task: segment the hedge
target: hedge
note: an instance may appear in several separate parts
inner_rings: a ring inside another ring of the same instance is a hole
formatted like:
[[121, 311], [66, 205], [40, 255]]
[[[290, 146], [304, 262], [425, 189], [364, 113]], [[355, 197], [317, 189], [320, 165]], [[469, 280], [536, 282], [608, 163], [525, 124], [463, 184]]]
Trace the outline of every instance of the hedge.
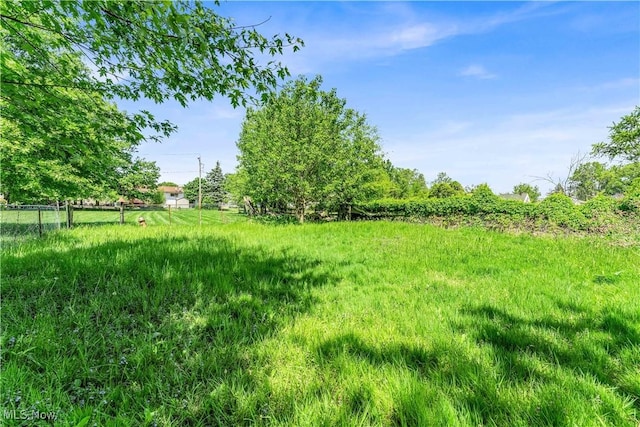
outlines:
[[506, 200], [489, 193], [473, 194], [446, 198], [412, 199], [405, 200], [389, 199], [378, 200], [356, 206], [354, 210], [360, 217], [374, 219], [425, 220], [437, 218], [444, 220], [454, 218], [468, 223], [489, 222], [499, 226], [516, 226], [520, 224], [534, 224], [541, 228], [555, 227], [576, 231], [602, 231], [603, 227], [620, 220], [629, 215], [638, 213], [635, 197], [628, 197], [620, 201], [604, 196], [599, 196], [581, 205], [577, 205], [568, 197], [562, 194], [552, 194], [539, 203], [525, 203], [515, 200]]

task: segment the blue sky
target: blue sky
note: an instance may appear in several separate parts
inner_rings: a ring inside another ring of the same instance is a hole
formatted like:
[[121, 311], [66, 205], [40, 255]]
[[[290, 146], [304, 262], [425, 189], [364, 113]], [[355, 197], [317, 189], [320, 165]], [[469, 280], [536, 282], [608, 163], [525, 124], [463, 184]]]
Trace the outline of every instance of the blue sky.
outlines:
[[[607, 139], [608, 127], [640, 103], [640, 2], [477, 2], [225, 2], [216, 10], [235, 19], [238, 25], [255, 24], [271, 18], [258, 28], [265, 35], [290, 33], [305, 40], [305, 47], [298, 52], [285, 54], [281, 59], [293, 76], [322, 74], [325, 89], [335, 88], [348, 106], [366, 114], [370, 124], [377, 127], [384, 153], [396, 166], [417, 169], [431, 182], [441, 170], [465, 186], [486, 183], [497, 192], [508, 192], [519, 182], [532, 182], [546, 192], [551, 184], [534, 179], [541, 176], [565, 177], [571, 160], [577, 153], [588, 153], [593, 143]], [[237, 163], [237, 141], [245, 110], [233, 109], [224, 97], [212, 102], [195, 102], [186, 110], [175, 104], [121, 103], [124, 110], [147, 109], [179, 126], [179, 131], [161, 144], [144, 144], [139, 154], [161, 166], [162, 179], [184, 184], [198, 175], [197, 156], [201, 156], [206, 173], [219, 160], [224, 172], [233, 172]]]

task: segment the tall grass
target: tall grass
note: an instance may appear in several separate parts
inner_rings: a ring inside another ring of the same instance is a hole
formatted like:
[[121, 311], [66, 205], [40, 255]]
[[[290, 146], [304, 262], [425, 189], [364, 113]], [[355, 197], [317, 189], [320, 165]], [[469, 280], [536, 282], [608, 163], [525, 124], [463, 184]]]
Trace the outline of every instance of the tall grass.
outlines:
[[[5, 250], [2, 257], [1, 401], [8, 414], [55, 412], [58, 425], [274, 425], [637, 425], [640, 419], [640, 254], [637, 248], [612, 247], [602, 240], [513, 236], [472, 229], [449, 230], [405, 223], [363, 222], [272, 226], [253, 223], [232, 223], [203, 226], [108, 226], [70, 230]], [[20, 425], [21, 421], [4, 418], [5, 425]]]

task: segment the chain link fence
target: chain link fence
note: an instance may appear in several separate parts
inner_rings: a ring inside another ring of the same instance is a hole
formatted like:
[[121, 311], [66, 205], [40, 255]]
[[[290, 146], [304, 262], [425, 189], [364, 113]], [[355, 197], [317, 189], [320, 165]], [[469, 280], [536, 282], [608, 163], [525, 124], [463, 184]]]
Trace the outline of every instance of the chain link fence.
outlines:
[[65, 208], [57, 205], [0, 205], [0, 235], [3, 242], [10, 240], [15, 240], [27, 236], [41, 236], [45, 233], [63, 228], [67, 226], [67, 216]]

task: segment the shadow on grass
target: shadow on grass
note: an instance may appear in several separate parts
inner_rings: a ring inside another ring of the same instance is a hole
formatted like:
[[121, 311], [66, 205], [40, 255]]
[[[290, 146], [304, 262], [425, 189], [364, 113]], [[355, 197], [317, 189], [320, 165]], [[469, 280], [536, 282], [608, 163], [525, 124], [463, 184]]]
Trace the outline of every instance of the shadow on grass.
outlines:
[[226, 238], [200, 237], [194, 240], [180, 237], [146, 238], [130, 241], [115, 240], [87, 247], [62, 234], [55, 239], [64, 242], [56, 249], [39, 249], [27, 254], [7, 255], [3, 260], [3, 341], [2, 364], [17, 377], [14, 381], [3, 381], [2, 399], [7, 407], [21, 411], [28, 402], [15, 397], [30, 395], [49, 399], [49, 408], [66, 415], [71, 425], [87, 416], [101, 426], [109, 419], [119, 425], [139, 425], [156, 422], [178, 425], [234, 425], [259, 423], [269, 418], [269, 388], [261, 375], [262, 361], [258, 349], [259, 343], [277, 333], [283, 325], [310, 308], [314, 302], [312, 289], [337, 279], [330, 270], [319, 261], [281, 250], [277, 251], [262, 247], [241, 245]]
[[[598, 311], [581, 307], [558, 304], [571, 314], [561, 318], [547, 316], [531, 319], [511, 315], [499, 308], [484, 305], [462, 309], [463, 319], [456, 327], [456, 335], [470, 337], [477, 346], [455, 339], [448, 342], [439, 340], [426, 347], [398, 343], [379, 346], [368, 343], [354, 333], [339, 335], [323, 342], [316, 349], [317, 359], [329, 369], [340, 369], [344, 358], [369, 364], [378, 369], [384, 367], [403, 370], [414, 376], [416, 380], [399, 389], [394, 397], [394, 411], [390, 422], [395, 425], [477, 424], [486, 425], [578, 425], [597, 419], [607, 425], [633, 425], [638, 422], [640, 391], [637, 366], [640, 361], [639, 313], [635, 315], [616, 311]], [[350, 416], [357, 417], [363, 404], [357, 400], [351, 405], [348, 397], [346, 408], [351, 408]], [[376, 404], [368, 400], [367, 406]]]
[[531, 376], [545, 377], [540, 373], [516, 362], [524, 356], [579, 373], [583, 376], [591, 376], [604, 385], [616, 388], [640, 402], [640, 383], [620, 381], [621, 368], [619, 364], [627, 351], [640, 347], [640, 313], [625, 313], [619, 310], [605, 309], [598, 310], [558, 301], [557, 306], [563, 310], [563, 317], [544, 315], [538, 318], [528, 319], [510, 314], [502, 309], [486, 305], [463, 309], [463, 314], [470, 316], [472, 327], [466, 329], [471, 332], [478, 343], [492, 346], [497, 356], [497, 360], [510, 375], [511, 380], [529, 380]]
[[[378, 368], [389, 367], [402, 370], [415, 377], [397, 389], [394, 395], [394, 408], [389, 421], [391, 425], [406, 426], [429, 425], [450, 425], [463, 423], [488, 424], [506, 425], [515, 420], [508, 417], [512, 411], [511, 404], [502, 397], [487, 371], [487, 367], [471, 356], [457, 343], [436, 343], [428, 349], [422, 347], [403, 344], [390, 344], [380, 347], [368, 344], [351, 332], [326, 341], [316, 349], [320, 363], [332, 365], [336, 359], [347, 357], [368, 363]], [[362, 402], [351, 403], [351, 399], [347, 398], [347, 407], [353, 412], [346, 417], [358, 416], [358, 408], [363, 406]], [[370, 400], [369, 405], [376, 404]]]
[[[468, 306], [460, 312], [466, 317], [458, 326], [459, 331], [472, 337], [480, 347], [490, 347], [493, 357], [494, 369], [506, 384], [517, 389], [533, 389], [532, 399], [538, 401], [534, 411], [530, 411], [529, 420], [557, 425], [580, 424], [596, 419], [605, 424], [614, 425], [637, 425], [640, 406], [640, 386], [637, 367], [640, 360], [640, 312], [634, 313], [608, 308], [595, 309], [557, 301], [557, 306], [561, 311], [543, 313], [538, 316], [527, 317], [511, 314], [504, 309], [489, 305]], [[577, 414], [575, 407], [582, 404], [590, 413]]]

